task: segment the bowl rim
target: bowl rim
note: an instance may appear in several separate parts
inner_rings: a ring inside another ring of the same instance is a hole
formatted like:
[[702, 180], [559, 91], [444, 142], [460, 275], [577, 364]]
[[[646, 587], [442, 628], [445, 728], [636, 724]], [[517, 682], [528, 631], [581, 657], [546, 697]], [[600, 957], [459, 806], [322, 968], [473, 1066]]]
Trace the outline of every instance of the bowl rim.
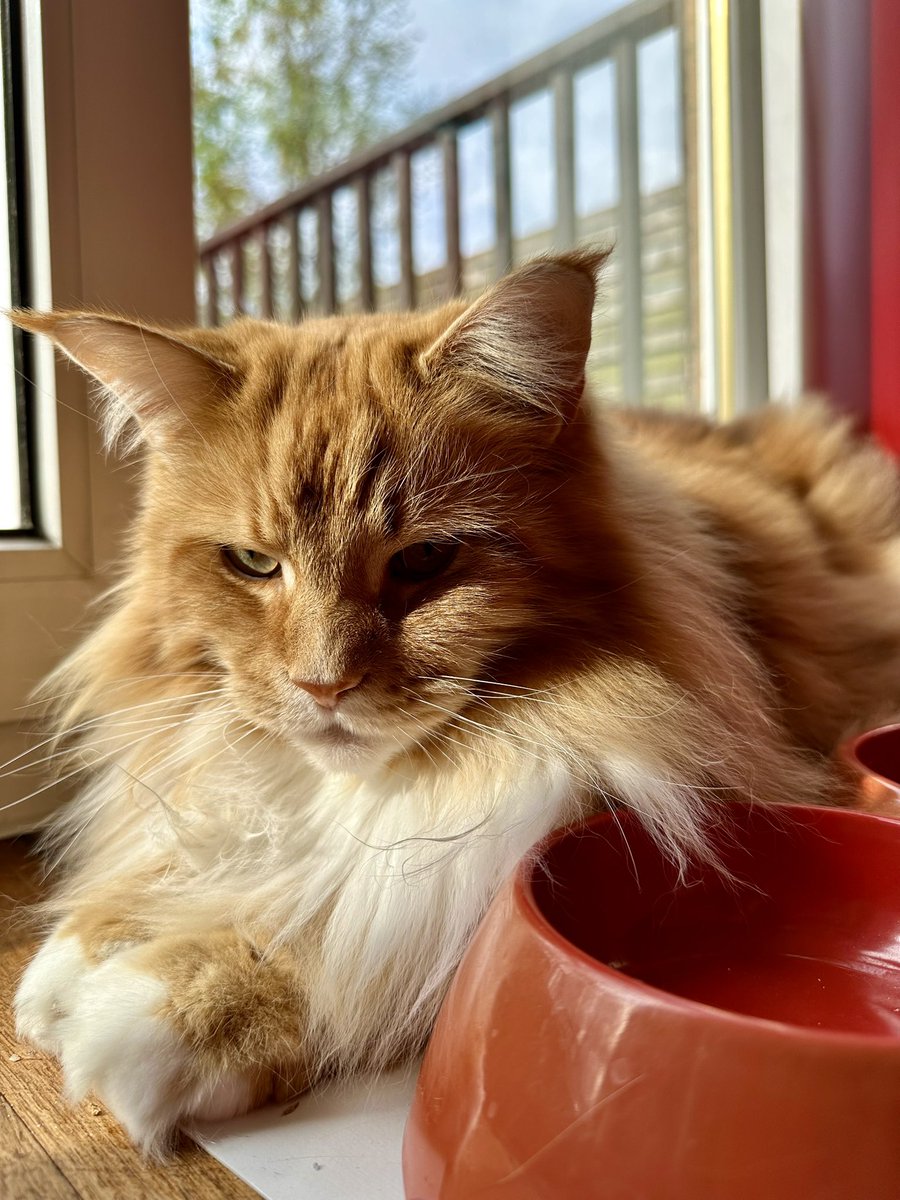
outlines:
[[[535, 897], [533, 886], [536, 865], [549, 849], [568, 837], [583, 837], [586, 831], [613, 823], [617, 819], [611, 811], [594, 814], [575, 827], [568, 826], [555, 830], [540, 842], [523, 858], [510, 881], [513, 902], [532, 932], [557, 955], [593, 975], [598, 975], [612, 983], [618, 991], [634, 994], [646, 1006], [673, 1009], [686, 1017], [743, 1029], [759, 1035], [818, 1045], [834, 1050], [861, 1050], [891, 1053], [900, 1059], [900, 1034], [868, 1034], [836, 1030], [819, 1030], [776, 1019], [744, 1014], [679, 995], [640, 980], [592, 956], [563, 935], [542, 912]], [[885, 825], [898, 834], [898, 821], [890, 817], [823, 805], [797, 805], [785, 803], [767, 806], [789, 814], [827, 814], [836, 819], [864, 820]], [[731, 802], [745, 808], [751, 805]]]
[[839, 747], [839, 753], [842, 759], [852, 768], [860, 774], [878, 781], [896, 794], [900, 794], [900, 782], [883, 775], [871, 768], [860, 759], [858, 753], [858, 748], [868, 741], [885, 734], [900, 733], [900, 722], [893, 722], [888, 724], [869, 729], [853, 737], [845, 739]]

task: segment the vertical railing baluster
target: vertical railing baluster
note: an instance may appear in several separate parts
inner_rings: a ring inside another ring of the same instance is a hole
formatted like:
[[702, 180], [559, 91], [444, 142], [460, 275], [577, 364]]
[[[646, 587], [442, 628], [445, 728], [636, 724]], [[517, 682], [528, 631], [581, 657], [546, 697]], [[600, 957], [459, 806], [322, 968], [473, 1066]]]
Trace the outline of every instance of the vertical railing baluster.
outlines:
[[639, 166], [639, 125], [636, 48], [634, 40], [623, 38], [616, 47], [615, 58], [617, 98], [617, 135], [620, 188], [618, 242], [617, 251], [620, 269], [622, 310], [623, 400], [630, 404], [640, 403], [643, 397], [643, 310], [641, 208]]
[[400, 150], [393, 157], [393, 161], [396, 178], [398, 198], [398, 216], [400, 260], [400, 308], [405, 309], [411, 308], [415, 302], [415, 288], [412, 233], [412, 199], [411, 156], [408, 150]]
[[460, 204], [457, 131], [454, 127], [442, 131], [438, 138], [442, 154], [442, 167], [444, 202], [446, 263], [445, 291], [448, 298], [457, 295], [462, 291], [462, 263], [460, 239]]
[[508, 99], [501, 95], [490, 105], [490, 115], [492, 134], [495, 223], [495, 278], [507, 272], [512, 263], [513, 248], [512, 239], [512, 214], [509, 115]]
[[562, 249], [574, 245], [576, 238], [574, 98], [573, 77], [570, 70], [563, 69], [553, 77], [556, 193], [556, 243]]
[[362, 172], [355, 178], [355, 187], [357, 210], [357, 234], [358, 242], [360, 303], [363, 311], [372, 311], [375, 306], [371, 230], [371, 194], [370, 177], [367, 172]]
[[207, 294], [207, 324], [216, 327], [219, 323], [219, 306], [218, 283], [216, 268], [216, 254], [202, 256], [201, 265], [206, 284]]
[[294, 323], [300, 320], [303, 314], [303, 307], [301, 291], [300, 272], [301, 266], [300, 259], [299, 210], [291, 209], [287, 217], [288, 247], [288, 294], [289, 320]]
[[244, 297], [244, 248], [242, 239], [238, 238], [231, 244], [231, 285], [233, 314], [236, 318], [245, 312]]
[[273, 269], [269, 227], [266, 223], [259, 227], [257, 236], [260, 258], [260, 309], [262, 317], [269, 319], [273, 316], [274, 309], [273, 302]]
[[325, 191], [319, 195], [317, 202], [318, 232], [318, 254], [319, 304], [324, 314], [332, 314], [336, 310], [335, 267], [333, 227], [332, 196], [331, 191]]

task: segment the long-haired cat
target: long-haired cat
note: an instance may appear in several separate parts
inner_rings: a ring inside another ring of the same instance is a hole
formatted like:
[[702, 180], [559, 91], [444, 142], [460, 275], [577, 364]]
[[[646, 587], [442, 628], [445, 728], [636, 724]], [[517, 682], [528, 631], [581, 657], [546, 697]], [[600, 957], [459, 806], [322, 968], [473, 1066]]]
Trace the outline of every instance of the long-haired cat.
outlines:
[[157, 1151], [182, 1119], [237, 1113], [328, 1072], [380, 1068], [420, 1045], [471, 932], [506, 873], [545, 833], [612, 802], [635, 809], [667, 851], [683, 861], [706, 852], [706, 832], [726, 801], [820, 801], [829, 798], [827, 756], [845, 729], [900, 703], [900, 567], [897, 475], [890, 461], [817, 408], [769, 409], [720, 430], [699, 419], [599, 414], [583, 394], [599, 254], [583, 252], [533, 261], [468, 305], [459, 301], [432, 312], [311, 319], [296, 327], [243, 319], [224, 329], [164, 331], [108, 315], [74, 312], [15, 315], [22, 327], [48, 336], [102, 385], [108, 439], [143, 447], [145, 479], [126, 569], [98, 629], [54, 676], [58, 727], [85, 782], [50, 834], [62, 875], [51, 902], [55, 925], [24, 977], [15, 1003], [20, 1033], [60, 1057], [69, 1094], [97, 1093], [144, 1148]]

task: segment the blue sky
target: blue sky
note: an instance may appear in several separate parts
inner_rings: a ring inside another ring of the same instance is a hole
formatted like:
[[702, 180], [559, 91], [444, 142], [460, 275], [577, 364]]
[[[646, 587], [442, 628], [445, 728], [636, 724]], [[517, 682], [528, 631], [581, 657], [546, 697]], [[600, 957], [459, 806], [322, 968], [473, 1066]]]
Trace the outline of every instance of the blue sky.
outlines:
[[412, 69], [413, 84], [437, 104], [472, 88], [592, 23], [613, 10], [624, 6], [623, 0], [457, 0], [453, 3], [433, 0], [408, 0], [417, 43]]

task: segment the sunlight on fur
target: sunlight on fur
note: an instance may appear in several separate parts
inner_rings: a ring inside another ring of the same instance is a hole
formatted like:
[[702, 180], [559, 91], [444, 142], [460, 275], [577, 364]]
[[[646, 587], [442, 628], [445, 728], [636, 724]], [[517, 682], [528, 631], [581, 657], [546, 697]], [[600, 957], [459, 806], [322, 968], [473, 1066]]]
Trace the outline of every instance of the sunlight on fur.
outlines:
[[702, 419], [599, 411], [583, 394], [599, 253], [579, 252], [530, 262], [469, 305], [457, 301], [434, 312], [325, 318], [292, 327], [246, 319], [219, 330], [158, 330], [102, 313], [15, 313], [21, 327], [48, 336], [98, 382], [108, 442], [143, 454], [143, 494], [124, 571], [97, 629], [45, 685], [55, 735], [28, 754], [81, 785], [47, 838], [60, 877], [47, 910], [54, 927], [24, 976], [16, 1002], [20, 1033], [60, 1057], [69, 1096], [97, 1093], [147, 1152], [164, 1152], [176, 1124], [197, 1115], [230, 1116], [330, 1073], [383, 1068], [421, 1046], [470, 935], [502, 880], [544, 834], [608, 805], [629, 805], [686, 872], [725, 802], [837, 800], [827, 756], [847, 729], [896, 710], [900, 696], [898, 489], [894, 466], [821, 407], [771, 408], [718, 430]]

